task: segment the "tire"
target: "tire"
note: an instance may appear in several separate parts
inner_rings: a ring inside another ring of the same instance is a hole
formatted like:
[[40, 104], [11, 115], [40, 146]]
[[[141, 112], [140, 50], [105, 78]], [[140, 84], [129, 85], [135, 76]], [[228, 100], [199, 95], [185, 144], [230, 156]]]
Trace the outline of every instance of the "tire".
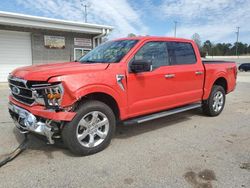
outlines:
[[241, 68], [242, 69], [239, 69], [240, 72], [244, 72], [245, 70]]
[[90, 100], [80, 104], [76, 111], [76, 115], [72, 121], [66, 123], [62, 131], [62, 138], [64, 143], [70, 150], [74, 154], [83, 156], [86, 155], [90, 155], [101, 151], [105, 149], [110, 143], [113, 135], [115, 131], [116, 119], [114, 114], [112, 110], [109, 106], [102, 102], [94, 100]]
[[203, 101], [203, 107], [202, 105], [203, 112], [205, 115], [212, 116], [217, 116], [221, 113], [224, 108], [226, 99], [225, 91], [223, 87], [218, 85], [214, 85], [212, 88], [212, 90], [209, 97], [206, 101]]

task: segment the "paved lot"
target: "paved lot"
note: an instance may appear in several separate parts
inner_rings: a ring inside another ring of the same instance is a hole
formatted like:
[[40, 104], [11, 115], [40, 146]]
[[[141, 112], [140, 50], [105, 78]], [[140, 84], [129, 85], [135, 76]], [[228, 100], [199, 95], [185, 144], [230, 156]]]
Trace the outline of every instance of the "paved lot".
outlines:
[[[32, 136], [27, 150], [13, 161], [0, 169], [0, 187], [120, 187], [167, 187], [174, 188], [187, 187], [200, 188], [223, 187], [227, 188], [250, 187], [250, 73], [240, 73], [236, 91], [228, 96], [224, 112], [218, 117], [212, 118], [203, 116], [199, 110], [195, 110], [164, 118], [139, 125], [124, 127], [119, 126], [116, 134], [111, 144], [105, 151], [91, 156], [83, 157], [77, 157], [73, 156], [65, 149], [59, 146], [50, 146], [38, 139]], [[0, 135], [1, 139], [0, 146], [0, 158], [13, 149], [21, 142], [22, 138], [15, 128], [7, 113], [7, 97], [8, 91], [5, 86], [0, 86]]]

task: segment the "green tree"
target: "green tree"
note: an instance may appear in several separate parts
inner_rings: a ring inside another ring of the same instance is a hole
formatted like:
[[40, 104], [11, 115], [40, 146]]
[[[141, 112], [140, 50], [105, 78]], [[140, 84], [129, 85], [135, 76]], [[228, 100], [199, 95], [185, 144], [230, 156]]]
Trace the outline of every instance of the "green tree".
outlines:
[[127, 37], [135, 37], [137, 36], [133, 33], [129, 33]]
[[212, 55], [212, 44], [210, 40], [206, 40], [203, 44], [202, 49], [203, 52], [207, 55]]

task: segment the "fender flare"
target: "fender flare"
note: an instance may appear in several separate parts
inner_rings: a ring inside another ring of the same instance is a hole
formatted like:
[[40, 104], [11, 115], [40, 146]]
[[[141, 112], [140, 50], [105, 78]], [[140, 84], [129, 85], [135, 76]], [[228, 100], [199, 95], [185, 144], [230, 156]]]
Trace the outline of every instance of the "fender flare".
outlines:
[[125, 104], [126, 100], [123, 100], [121, 95], [116, 91], [112, 88], [106, 85], [98, 84], [99, 85], [94, 84], [96, 85], [88, 85], [78, 89], [79, 90], [75, 91], [74, 96], [76, 97], [77, 101], [81, 99], [85, 96], [92, 93], [103, 93], [108, 95], [112, 97], [113, 97], [117, 104], [120, 111], [121, 111], [121, 109], [125, 107], [126, 103]]
[[221, 71], [217, 73], [216, 73], [213, 79], [211, 80], [213, 81], [209, 81], [210, 84], [205, 87], [204, 90], [203, 100], [206, 100], [209, 96], [211, 92], [212, 88], [215, 83], [219, 78], [223, 78], [225, 79], [227, 83], [227, 88], [228, 86], [228, 81], [226, 73], [227, 72]]

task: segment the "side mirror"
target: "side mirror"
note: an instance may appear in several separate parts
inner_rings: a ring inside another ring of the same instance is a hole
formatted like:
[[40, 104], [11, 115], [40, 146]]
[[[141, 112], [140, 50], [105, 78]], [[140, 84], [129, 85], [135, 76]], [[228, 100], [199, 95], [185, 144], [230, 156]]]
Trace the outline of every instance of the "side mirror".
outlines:
[[152, 63], [152, 61], [142, 60], [134, 60], [130, 65], [130, 70], [134, 73], [146, 72], [151, 71]]

